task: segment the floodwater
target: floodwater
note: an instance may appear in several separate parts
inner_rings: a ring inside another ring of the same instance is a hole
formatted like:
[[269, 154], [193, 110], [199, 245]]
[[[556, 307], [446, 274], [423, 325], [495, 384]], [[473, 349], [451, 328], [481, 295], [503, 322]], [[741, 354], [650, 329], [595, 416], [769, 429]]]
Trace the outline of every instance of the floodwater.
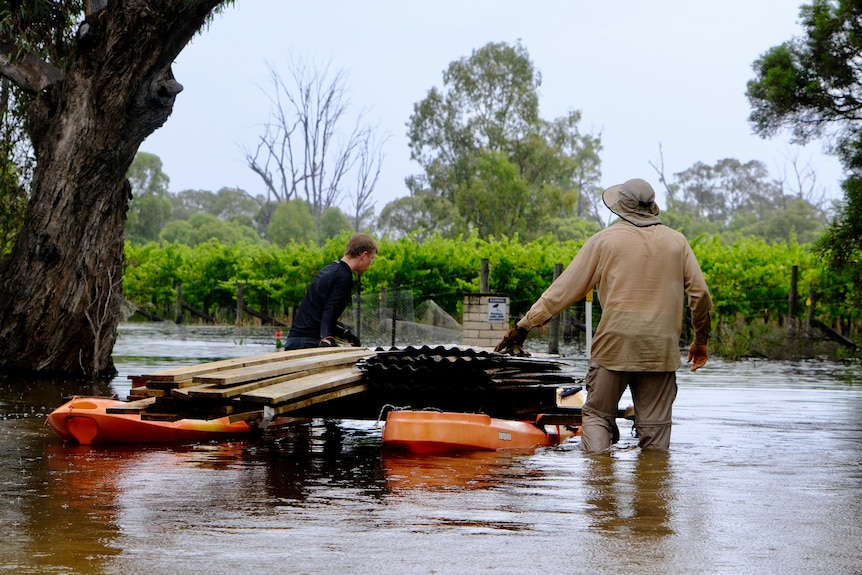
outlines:
[[367, 421], [315, 422], [312, 426], [243, 441], [169, 446], [97, 447], [63, 445], [44, 425], [44, 416], [70, 394], [128, 394], [127, 375], [274, 350], [273, 330], [149, 325], [123, 325], [114, 356], [121, 374], [106, 388], [45, 383], [21, 393], [0, 379], [0, 574], [71, 574], [415, 574], [862, 574], [862, 371], [857, 364], [712, 361], [696, 374], [680, 370], [671, 450], [667, 453], [640, 452], [626, 422], [620, 422], [623, 438], [611, 455], [587, 456], [576, 440], [532, 453], [482, 453], [453, 456], [398, 456], [382, 452], [378, 425]]

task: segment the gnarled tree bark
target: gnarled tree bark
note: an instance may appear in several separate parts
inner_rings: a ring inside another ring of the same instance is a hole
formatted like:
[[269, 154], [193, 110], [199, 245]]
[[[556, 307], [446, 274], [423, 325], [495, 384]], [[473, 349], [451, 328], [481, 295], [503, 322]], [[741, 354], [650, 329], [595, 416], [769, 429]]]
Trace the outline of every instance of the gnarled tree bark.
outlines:
[[0, 73], [35, 96], [27, 123], [37, 160], [25, 222], [11, 256], [0, 271], [0, 372], [35, 375], [110, 376], [116, 373], [111, 356], [119, 323], [122, 292], [123, 230], [131, 192], [125, 176], [141, 142], [167, 120], [181, 86], [173, 77], [170, 64], [223, 0], [126, 0], [122, 2], [90, 2], [66, 70], [57, 70], [30, 53], [21, 60], [10, 59], [11, 44], [0, 41]]

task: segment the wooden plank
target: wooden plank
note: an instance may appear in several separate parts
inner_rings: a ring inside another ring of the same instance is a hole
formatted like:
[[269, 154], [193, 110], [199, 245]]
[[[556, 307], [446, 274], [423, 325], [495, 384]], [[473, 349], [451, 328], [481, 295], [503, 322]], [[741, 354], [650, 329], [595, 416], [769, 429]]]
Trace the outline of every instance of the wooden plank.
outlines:
[[134, 375], [130, 375], [126, 377], [132, 382], [131, 385], [132, 388], [143, 387], [145, 386], [147, 382], [145, 376]]
[[182, 380], [164, 381], [147, 381], [147, 389], [165, 390], [168, 391], [172, 389], [190, 387], [195, 385], [191, 377]]
[[276, 361], [285, 359], [284, 352], [270, 353], [223, 360], [169, 369], [149, 374], [145, 374], [137, 377], [145, 379], [148, 383], [159, 381], [172, 382], [187, 379], [191, 379], [195, 374], [234, 368], [239, 366], [263, 363], [270, 361]]
[[136, 414], [151, 406], [155, 403], [156, 399], [155, 397], [147, 397], [147, 398], [126, 402], [125, 405], [106, 408], [106, 413], [115, 414]]
[[[204, 384], [182, 389], [175, 389], [170, 392], [173, 396], [188, 400], [199, 398], [215, 400], [232, 398], [251, 391], [306, 376], [332, 369], [333, 365], [324, 365], [319, 367], [288, 373], [265, 379], [224, 387], [208, 384]], [[352, 359], [350, 362], [343, 363], [355, 363]]]
[[144, 388], [132, 388], [130, 391], [129, 398], [136, 397], [136, 398], [153, 397], [161, 397], [166, 395], [170, 392], [163, 390]]
[[241, 421], [257, 421], [262, 419], [264, 415], [263, 410], [256, 410], [254, 411], [248, 411], [234, 414], [229, 416], [230, 423], [235, 423]]
[[360, 359], [369, 355], [368, 350], [358, 350], [354, 349], [351, 351], [310, 357], [276, 362], [253, 366], [242, 367], [194, 377], [195, 384], [208, 384], [212, 386], [228, 386], [251, 382], [286, 374], [304, 371], [311, 369], [330, 367], [355, 363]]
[[[251, 391], [301, 377], [313, 372], [309, 371], [301, 371], [299, 372], [289, 373], [265, 379], [224, 387], [216, 386], [212, 386], [208, 384], [200, 385], [181, 390], [173, 390], [172, 394], [179, 396], [183, 396], [191, 400], [198, 398], [210, 399], [215, 400], [232, 398]], [[314, 371], [316, 372], [323, 371], [323, 369]]]
[[230, 386], [226, 387], [214, 386], [210, 384], [204, 384], [182, 389], [175, 389], [171, 390], [171, 396], [190, 401], [197, 399], [223, 400], [239, 396], [243, 393], [301, 377], [308, 374], [323, 371], [325, 368], [318, 370], [311, 370], [285, 374], [270, 378]]
[[364, 373], [355, 366], [333, 369], [288, 381], [242, 394], [240, 398], [247, 401], [269, 405], [277, 405], [315, 395], [323, 395], [330, 391], [341, 388], [361, 380]]
[[[356, 351], [357, 348], [345, 347], [343, 348], [314, 348], [298, 350], [283, 351], [205, 363], [191, 366], [187, 366], [160, 371], [152, 374], [137, 376], [151, 381], [149, 382], [164, 381], [174, 382], [193, 378], [195, 375], [253, 365], [258, 365], [273, 362], [329, 354]], [[366, 350], [369, 355], [372, 351]]]
[[211, 406], [207, 409], [183, 410], [170, 405], [159, 405], [157, 404], [147, 410], [140, 412], [141, 419], [152, 421], [178, 421], [184, 419], [207, 420], [211, 420], [229, 416], [247, 411], [247, 410], [240, 411], [238, 406], [227, 404], [223, 405]]
[[301, 410], [310, 406], [367, 391], [367, 384], [359, 384], [357, 385], [349, 385], [343, 388], [310, 397], [294, 402], [279, 405], [273, 408], [277, 416]]

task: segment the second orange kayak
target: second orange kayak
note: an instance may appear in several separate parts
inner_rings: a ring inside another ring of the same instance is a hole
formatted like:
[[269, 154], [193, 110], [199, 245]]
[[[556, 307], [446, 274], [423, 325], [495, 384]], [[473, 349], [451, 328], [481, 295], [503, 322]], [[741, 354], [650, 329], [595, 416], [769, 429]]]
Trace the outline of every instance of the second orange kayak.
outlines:
[[441, 453], [459, 451], [490, 451], [502, 449], [527, 449], [555, 445], [579, 433], [565, 426], [538, 426], [534, 422], [497, 419], [484, 414], [409, 410], [398, 410], [388, 412], [382, 438], [384, 447], [416, 453]]

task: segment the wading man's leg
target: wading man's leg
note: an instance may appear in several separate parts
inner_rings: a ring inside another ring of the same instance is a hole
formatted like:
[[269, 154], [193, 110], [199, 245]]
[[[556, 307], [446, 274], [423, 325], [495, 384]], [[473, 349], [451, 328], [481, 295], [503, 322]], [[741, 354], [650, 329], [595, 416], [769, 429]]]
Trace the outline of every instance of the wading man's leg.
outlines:
[[606, 451], [619, 439], [619, 432], [616, 423], [616, 418], [620, 399], [627, 385], [630, 374], [625, 372], [616, 372], [607, 370], [590, 360], [586, 380], [587, 398], [582, 411], [583, 415], [581, 437], [582, 449], [586, 452], [599, 452]]
[[672, 407], [677, 394], [676, 372], [638, 372], [630, 385], [635, 411], [635, 426], [640, 447], [647, 449], [668, 449], [670, 443], [672, 419]]

